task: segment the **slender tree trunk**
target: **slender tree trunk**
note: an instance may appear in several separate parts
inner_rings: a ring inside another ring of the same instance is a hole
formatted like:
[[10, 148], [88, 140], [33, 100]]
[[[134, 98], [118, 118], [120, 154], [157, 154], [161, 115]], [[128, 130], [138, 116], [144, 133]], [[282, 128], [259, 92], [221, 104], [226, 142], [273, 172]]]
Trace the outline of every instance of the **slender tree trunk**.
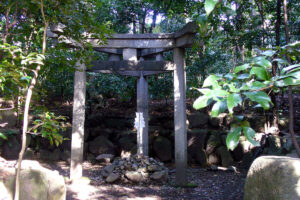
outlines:
[[262, 21], [262, 26], [261, 24], [262, 28], [262, 46], [265, 46], [265, 23], [264, 14], [263, 1], [255, 0], [256, 5], [257, 5], [260, 16]]
[[154, 11], [152, 18], [152, 23], [150, 28], [149, 33], [152, 33], [154, 28], [155, 28], [156, 24], [156, 20], [158, 12], [159, 11], [155, 10]]
[[276, 42], [276, 46], [280, 46], [280, 33], [281, 17], [281, 12], [282, 0], [277, 0], [276, 17], [277, 17], [275, 27]]
[[[22, 159], [26, 149], [27, 130], [28, 128], [29, 114], [30, 104], [33, 91], [37, 81], [39, 70], [41, 69], [41, 65], [38, 65], [34, 71], [34, 76], [31, 81], [29, 88], [28, 86], [26, 97], [24, 111], [23, 123], [22, 138], [22, 147], [20, 152], [16, 170], [16, 176], [15, 189], [14, 200], [19, 200], [20, 186], [20, 175]], [[41, 10], [44, 22], [45, 23], [44, 28], [43, 39], [42, 54], [45, 54], [46, 50], [46, 44], [47, 34], [46, 36], [48, 26], [50, 21], [46, 21], [44, 13], [43, 4], [43, 0], [41, 0]]]
[[[288, 88], [289, 110], [289, 131], [298, 156], [300, 159], [300, 148], [295, 135], [294, 128], [294, 114], [293, 103], [292, 88], [290, 85]], [[286, 43], [289, 44], [290, 42], [289, 34], [288, 21], [287, 0], [283, 0], [284, 15], [285, 33], [286, 39]], [[287, 56], [288, 62], [291, 63], [291, 61], [288, 55]]]

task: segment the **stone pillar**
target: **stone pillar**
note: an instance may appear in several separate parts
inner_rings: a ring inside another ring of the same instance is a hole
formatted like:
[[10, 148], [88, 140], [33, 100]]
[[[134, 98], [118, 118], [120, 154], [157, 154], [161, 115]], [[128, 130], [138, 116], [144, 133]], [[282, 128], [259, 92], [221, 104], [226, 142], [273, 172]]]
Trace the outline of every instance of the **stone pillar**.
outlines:
[[187, 176], [186, 172], [187, 164], [187, 138], [186, 115], [186, 89], [185, 66], [185, 54], [184, 49], [180, 48], [175, 48], [173, 56], [175, 66], [174, 73], [174, 115], [175, 137], [175, 153], [176, 175], [176, 184], [182, 186], [187, 185]]
[[138, 80], [137, 85], [137, 112], [142, 116], [143, 116], [144, 123], [144, 127], [140, 128], [137, 129], [137, 152], [138, 154], [142, 154], [148, 156], [148, 83], [146, 79], [144, 78], [143, 74], [141, 74]]
[[85, 107], [86, 85], [86, 76], [85, 65], [78, 61], [76, 64], [76, 68], [79, 70], [75, 72], [74, 83], [74, 88], [73, 111], [72, 129], [71, 150], [71, 162], [70, 175], [70, 179], [73, 180], [79, 179], [82, 175], [83, 148], [84, 142], [84, 131], [85, 111]]

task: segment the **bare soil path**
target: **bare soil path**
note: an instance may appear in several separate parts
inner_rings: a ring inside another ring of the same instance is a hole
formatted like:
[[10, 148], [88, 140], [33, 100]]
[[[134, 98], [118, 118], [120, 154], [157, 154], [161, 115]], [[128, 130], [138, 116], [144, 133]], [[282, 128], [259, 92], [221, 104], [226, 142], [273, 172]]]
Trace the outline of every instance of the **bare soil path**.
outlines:
[[[67, 200], [96, 200], [100, 199], [107, 200], [137, 200], [141, 199], [146, 200], [243, 200], [243, 190], [246, 174], [246, 170], [238, 170], [237, 172], [221, 171], [209, 171], [203, 168], [188, 168], [188, 182], [196, 185], [196, 187], [186, 188], [173, 187], [171, 184], [160, 184], [162, 185], [154, 184], [128, 184], [123, 183], [109, 184], [105, 183], [103, 179], [100, 178], [100, 170], [104, 167], [97, 164], [94, 165], [85, 161], [83, 175], [86, 177], [77, 183], [68, 183], [67, 188]], [[69, 166], [62, 162], [54, 164], [46, 164], [51, 168], [59, 171], [62, 175], [67, 177], [69, 174]], [[174, 170], [171, 170], [169, 183], [174, 183], [175, 175]]]

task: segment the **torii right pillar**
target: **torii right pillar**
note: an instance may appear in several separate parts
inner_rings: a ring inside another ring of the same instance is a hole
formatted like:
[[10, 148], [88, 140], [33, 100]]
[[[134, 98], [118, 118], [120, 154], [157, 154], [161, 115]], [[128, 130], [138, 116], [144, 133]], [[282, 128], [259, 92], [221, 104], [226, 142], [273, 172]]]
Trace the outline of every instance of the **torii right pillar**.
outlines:
[[187, 172], [186, 174], [187, 166], [187, 138], [186, 115], [186, 84], [185, 65], [186, 67], [185, 60], [185, 52], [183, 48], [175, 48], [173, 52], [173, 58], [175, 66], [174, 73], [174, 115], [175, 137], [175, 153], [176, 175], [176, 185], [181, 186], [187, 186]]

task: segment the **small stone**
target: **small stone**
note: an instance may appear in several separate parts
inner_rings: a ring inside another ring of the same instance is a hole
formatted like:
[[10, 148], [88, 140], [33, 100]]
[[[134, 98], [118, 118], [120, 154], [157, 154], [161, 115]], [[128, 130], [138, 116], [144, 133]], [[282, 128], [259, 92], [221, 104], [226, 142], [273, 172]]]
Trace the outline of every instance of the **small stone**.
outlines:
[[150, 177], [152, 179], [159, 181], [166, 181], [167, 179], [167, 174], [165, 170], [163, 171], [158, 171], [153, 173]]
[[101, 174], [103, 177], [107, 177], [108, 176], [112, 173], [115, 168], [115, 165], [111, 165], [113, 164], [106, 166], [101, 172]]
[[119, 175], [115, 173], [111, 173], [106, 179], [106, 182], [111, 183], [112, 183], [118, 180], [120, 177]]
[[96, 159], [97, 160], [100, 162], [111, 163], [113, 160], [115, 156], [112, 154], [101, 154], [97, 156]]
[[214, 165], [212, 165], [210, 169], [213, 171], [217, 171], [218, 170], [218, 166]]
[[158, 171], [159, 169], [160, 168], [156, 165], [149, 165], [147, 168], [148, 171], [151, 172]]
[[229, 166], [228, 169], [228, 170], [233, 172], [237, 172], [237, 168], [233, 166]]
[[134, 182], [140, 182], [144, 180], [144, 179], [141, 173], [133, 171], [126, 171], [125, 174], [126, 177], [130, 180]]

